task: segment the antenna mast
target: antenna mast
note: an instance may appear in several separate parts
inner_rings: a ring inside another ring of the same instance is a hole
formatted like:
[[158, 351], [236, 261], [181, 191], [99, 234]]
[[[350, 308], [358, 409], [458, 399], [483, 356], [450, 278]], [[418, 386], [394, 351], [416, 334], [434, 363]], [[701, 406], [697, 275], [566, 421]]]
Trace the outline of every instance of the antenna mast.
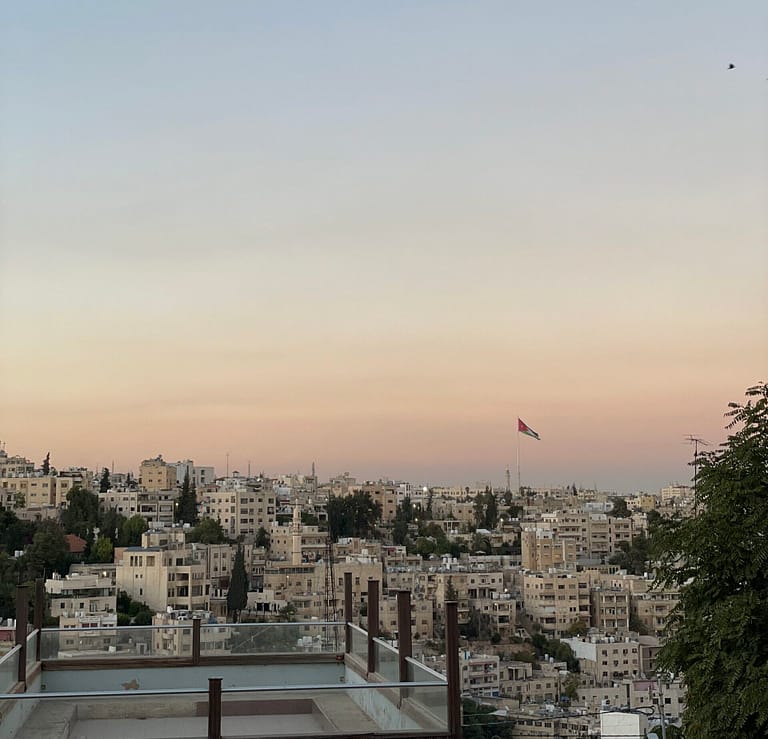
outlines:
[[690, 434], [684, 437], [688, 444], [694, 446], [694, 459], [693, 463], [694, 469], [693, 487], [694, 493], [694, 510], [698, 504], [697, 496], [698, 463], [699, 445], [708, 446], [711, 444], [700, 437]]

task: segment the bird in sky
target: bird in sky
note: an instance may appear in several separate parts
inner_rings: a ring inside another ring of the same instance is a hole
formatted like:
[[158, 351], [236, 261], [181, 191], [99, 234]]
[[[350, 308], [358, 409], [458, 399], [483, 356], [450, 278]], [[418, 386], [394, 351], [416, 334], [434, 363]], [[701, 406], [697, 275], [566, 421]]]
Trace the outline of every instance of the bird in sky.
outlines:
[[730, 63], [727, 68], [729, 70], [735, 69], [735, 65], [732, 63]]

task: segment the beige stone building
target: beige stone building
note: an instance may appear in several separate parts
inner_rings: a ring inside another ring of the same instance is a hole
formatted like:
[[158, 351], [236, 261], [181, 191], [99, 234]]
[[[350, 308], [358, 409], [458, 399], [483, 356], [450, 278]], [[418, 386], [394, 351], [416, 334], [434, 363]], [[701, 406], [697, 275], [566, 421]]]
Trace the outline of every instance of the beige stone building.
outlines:
[[589, 577], [587, 573], [568, 572], [560, 570], [543, 573], [524, 573], [522, 577], [523, 581], [523, 602], [525, 611], [534, 623], [538, 623], [544, 630], [558, 636], [567, 630], [570, 625], [579, 620], [590, 625], [590, 588]]
[[175, 489], [177, 483], [175, 466], [167, 463], [163, 460], [161, 454], [158, 457], [142, 461], [140, 468], [140, 484], [145, 490], [155, 492]]
[[571, 538], [561, 538], [551, 530], [535, 528], [533, 529], [524, 529], [521, 533], [521, 560], [523, 568], [532, 571], [542, 571], [576, 562], [579, 550], [578, 542]]
[[461, 692], [477, 696], [497, 696], [500, 692], [500, 680], [499, 657], [495, 655], [473, 654], [469, 650], [461, 649], [459, 657], [459, 664], [461, 679]]
[[98, 493], [100, 506], [103, 510], [112, 509], [116, 511], [127, 518], [137, 515], [142, 516], [147, 522], [150, 527], [164, 526], [171, 525], [174, 520], [174, 507], [178, 493], [174, 490], [151, 491], [132, 489], [111, 489], [104, 493]]
[[631, 612], [631, 600], [629, 592], [619, 587], [593, 587], [590, 592], [591, 616], [591, 626], [600, 630], [611, 633], [628, 631], [630, 627], [629, 623]]
[[606, 636], [591, 636], [583, 638], [567, 638], [562, 640], [571, 647], [579, 662], [582, 674], [591, 678], [599, 684], [627, 678], [638, 678], [641, 672], [641, 651], [639, 642], [628, 637], [622, 639]]
[[145, 603], [155, 611], [166, 611], [169, 607], [173, 610], [205, 611], [210, 610], [211, 582], [208, 574], [207, 547], [193, 544], [180, 549], [165, 549], [159, 546], [128, 547], [116, 550], [116, 577], [118, 589], [126, 592], [131, 598]]
[[205, 627], [200, 630], [200, 655], [207, 656], [229, 653], [229, 644], [231, 636], [231, 627], [214, 623], [215, 615], [208, 611], [172, 611], [154, 614], [152, 626], [161, 627], [152, 631], [152, 652], [153, 656], [188, 657], [192, 656], [193, 620], [197, 617]]
[[[416, 598], [411, 596], [411, 631], [413, 638], [433, 638], [433, 602], [422, 597]], [[380, 601], [380, 627], [383, 633], [391, 634], [393, 638], [397, 638], [398, 631], [397, 616], [398, 612], [396, 596], [384, 594]]]
[[227, 535], [233, 538], [255, 535], [261, 527], [269, 532], [276, 519], [276, 497], [269, 480], [262, 483], [249, 483], [242, 489], [220, 489], [204, 493], [202, 497], [202, 512], [204, 516], [218, 521]]
[[67, 501], [67, 494], [76, 486], [84, 486], [88, 483], [84, 475], [70, 473], [62, 476], [54, 475], [43, 476], [35, 474], [31, 475], [0, 478], [0, 499], [5, 507], [43, 508], [52, 506], [57, 507], [66, 507]]

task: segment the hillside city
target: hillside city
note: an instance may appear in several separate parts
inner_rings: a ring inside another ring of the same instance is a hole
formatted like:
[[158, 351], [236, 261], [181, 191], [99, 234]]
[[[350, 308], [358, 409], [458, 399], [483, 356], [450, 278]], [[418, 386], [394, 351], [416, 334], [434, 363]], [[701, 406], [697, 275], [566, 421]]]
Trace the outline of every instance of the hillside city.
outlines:
[[[368, 582], [381, 583], [379, 634], [386, 639], [397, 640], [397, 591], [410, 590], [414, 656], [438, 672], [446, 671], [444, 602], [458, 601], [461, 683], [464, 711], [492, 711], [500, 727], [487, 736], [576, 737], [595, 732], [604, 707], [638, 708], [672, 731], [680, 722], [685, 696], [678, 677], [655, 669], [669, 614], [678, 601], [678, 589], [655, 587], [649, 552], [655, 531], [666, 519], [687, 517], [695, 511], [694, 489], [681, 483], [625, 497], [572, 484], [550, 489], [505, 486], [439, 487], [394, 480], [360, 481], [345, 472], [322, 482], [316, 474], [267, 475], [218, 472], [189, 460], [168, 462], [161, 455], [141, 461], [137, 475], [107, 469], [55, 468], [49, 455], [40, 463], [0, 447], [0, 643], [12, 647], [15, 583], [43, 577], [48, 604], [46, 625], [82, 630], [77, 640], [61, 636], [61, 652], [114, 649], [115, 633], [107, 628], [131, 625], [179, 626], [199, 617], [204, 623], [341, 621], [344, 578], [352, 579], [354, 619], [361, 623], [367, 614]], [[182, 654], [186, 629], [174, 629], [162, 647], [167, 655]], [[201, 647], [209, 654], [226, 649], [226, 628]]]

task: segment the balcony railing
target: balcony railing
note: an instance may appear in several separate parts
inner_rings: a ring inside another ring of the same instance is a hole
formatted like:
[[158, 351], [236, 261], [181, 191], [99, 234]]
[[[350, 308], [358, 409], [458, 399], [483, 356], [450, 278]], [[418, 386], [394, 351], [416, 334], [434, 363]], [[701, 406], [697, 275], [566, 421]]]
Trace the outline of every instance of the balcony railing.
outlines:
[[411, 658], [411, 600], [409, 591], [398, 591], [398, 647], [379, 637], [378, 581], [369, 581], [367, 631], [352, 623], [352, 585], [345, 572], [344, 622], [324, 622], [203, 624], [199, 619], [168, 625], [40, 629], [45, 594], [40, 581], [36, 590], [35, 627], [28, 633], [27, 613], [28, 589], [21, 585], [17, 593], [17, 645], [0, 660], [0, 718], [4, 737], [31, 736], [44, 725], [67, 723], [69, 733], [95, 735], [134, 730], [127, 724], [118, 727], [115, 722], [140, 718], [152, 721], [183, 719], [184, 737], [203, 735], [206, 721], [209, 738], [220, 739], [223, 729], [227, 734], [285, 736], [305, 735], [374, 736], [380, 733], [448, 738], [458, 736], [461, 724], [458, 655], [458, 603], [445, 603], [448, 679]]

